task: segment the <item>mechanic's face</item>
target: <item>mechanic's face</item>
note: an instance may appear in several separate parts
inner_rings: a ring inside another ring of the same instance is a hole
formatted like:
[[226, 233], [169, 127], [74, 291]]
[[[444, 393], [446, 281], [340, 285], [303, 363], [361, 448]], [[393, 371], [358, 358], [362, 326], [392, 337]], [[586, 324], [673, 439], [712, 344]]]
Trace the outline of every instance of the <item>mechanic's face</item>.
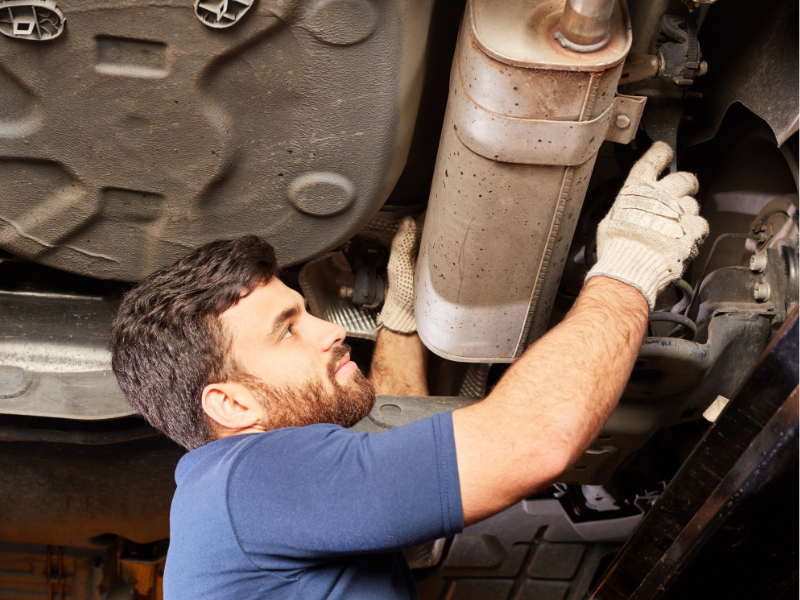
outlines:
[[240, 369], [249, 375], [244, 382], [265, 409], [264, 424], [268, 429], [290, 426], [302, 426], [314, 423], [329, 422], [349, 427], [367, 415], [375, 403], [374, 387], [363, 375], [356, 364], [350, 360], [349, 347], [344, 343], [345, 331], [342, 326], [318, 319], [306, 311], [304, 298], [274, 277], [268, 284], [259, 287], [220, 316], [233, 340], [232, 351]]

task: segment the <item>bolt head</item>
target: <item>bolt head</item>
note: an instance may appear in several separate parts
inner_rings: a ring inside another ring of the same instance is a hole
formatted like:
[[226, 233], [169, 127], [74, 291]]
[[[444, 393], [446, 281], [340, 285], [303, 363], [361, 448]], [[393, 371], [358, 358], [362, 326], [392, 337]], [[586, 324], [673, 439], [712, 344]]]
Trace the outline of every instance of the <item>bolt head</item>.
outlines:
[[769, 300], [771, 294], [771, 290], [768, 283], [757, 283], [754, 287], [754, 297], [756, 301], [763, 302]]
[[767, 258], [765, 254], [757, 254], [750, 257], [749, 266], [750, 269], [755, 272], [762, 272], [766, 269], [767, 263]]
[[618, 115], [616, 118], [616, 126], [621, 129], [625, 129], [629, 127], [631, 122], [628, 116], [622, 115]]

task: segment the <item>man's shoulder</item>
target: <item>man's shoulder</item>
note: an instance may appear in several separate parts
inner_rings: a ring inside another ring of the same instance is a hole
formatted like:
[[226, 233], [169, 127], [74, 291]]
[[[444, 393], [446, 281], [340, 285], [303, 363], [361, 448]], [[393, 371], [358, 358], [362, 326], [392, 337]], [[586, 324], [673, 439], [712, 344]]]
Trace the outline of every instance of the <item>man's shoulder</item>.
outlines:
[[232, 436], [211, 442], [186, 454], [180, 461], [176, 469], [176, 483], [180, 485], [187, 481], [201, 477], [213, 477], [222, 476], [234, 469], [244, 456], [254, 453], [284, 452], [289, 449], [298, 453], [305, 449], [311, 450], [319, 444], [325, 445], [337, 440], [343, 441], [368, 434], [353, 432], [338, 425], [327, 423], [321, 423], [300, 427], [287, 427], [259, 433], [251, 433]]
[[285, 459], [288, 452], [296, 456], [307, 454], [314, 456], [322, 449], [357, 440], [366, 437], [368, 434], [354, 432], [335, 424], [327, 423], [320, 423], [299, 427], [287, 427], [254, 434], [247, 443], [238, 444], [235, 453], [237, 457], [243, 458], [249, 455], [259, 455], [276, 453]]

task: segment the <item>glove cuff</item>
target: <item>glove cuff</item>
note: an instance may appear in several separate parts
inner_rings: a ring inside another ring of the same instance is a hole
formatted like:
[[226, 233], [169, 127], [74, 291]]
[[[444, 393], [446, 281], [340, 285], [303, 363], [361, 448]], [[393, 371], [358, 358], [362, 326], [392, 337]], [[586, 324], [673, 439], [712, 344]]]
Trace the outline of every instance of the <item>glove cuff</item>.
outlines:
[[417, 328], [413, 307], [413, 305], [409, 305], [396, 299], [394, 295], [390, 293], [385, 301], [384, 306], [377, 319], [378, 324], [387, 329], [396, 333], [409, 334], [416, 332]]
[[603, 245], [602, 256], [587, 274], [586, 281], [595, 276], [603, 276], [612, 278], [632, 286], [639, 290], [646, 298], [652, 311], [654, 307], [657, 295], [662, 290], [671, 282], [679, 279], [683, 269], [683, 264], [679, 263], [670, 270], [666, 264], [662, 254], [642, 243], [627, 239], [616, 238]]

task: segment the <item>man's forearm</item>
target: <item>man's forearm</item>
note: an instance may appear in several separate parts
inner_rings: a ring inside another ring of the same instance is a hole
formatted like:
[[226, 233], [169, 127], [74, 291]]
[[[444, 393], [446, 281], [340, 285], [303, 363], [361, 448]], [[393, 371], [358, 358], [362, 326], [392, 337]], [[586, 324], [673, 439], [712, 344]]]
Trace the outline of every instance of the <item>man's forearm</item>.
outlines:
[[427, 351], [416, 333], [410, 334], [399, 334], [384, 328], [379, 333], [374, 351], [369, 378], [373, 383], [378, 394], [402, 395], [411, 396], [428, 396], [428, 389], [426, 375], [426, 365]]
[[500, 402], [518, 403], [531, 399], [530, 410], [552, 415], [553, 421], [549, 428], [552, 434], [561, 437], [562, 446], [569, 450], [568, 465], [575, 461], [594, 439], [616, 405], [630, 374], [645, 334], [649, 310], [646, 301], [638, 291], [627, 285], [608, 278], [592, 278], [564, 322], [532, 347], [512, 368], [495, 389]]
[[[589, 280], [568, 316], [555, 328], [530, 348], [505, 375], [485, 401], [454, 413], [453, 417], [466, 522], [474, 522], [549, 484], [574, 462], [595, 438], [621, 395], [646, 331], [648, 304], [640, 292], [630, 286], [605, 277], [596, 277]], [[472, 514], [470, 505], [480, 508]]]

